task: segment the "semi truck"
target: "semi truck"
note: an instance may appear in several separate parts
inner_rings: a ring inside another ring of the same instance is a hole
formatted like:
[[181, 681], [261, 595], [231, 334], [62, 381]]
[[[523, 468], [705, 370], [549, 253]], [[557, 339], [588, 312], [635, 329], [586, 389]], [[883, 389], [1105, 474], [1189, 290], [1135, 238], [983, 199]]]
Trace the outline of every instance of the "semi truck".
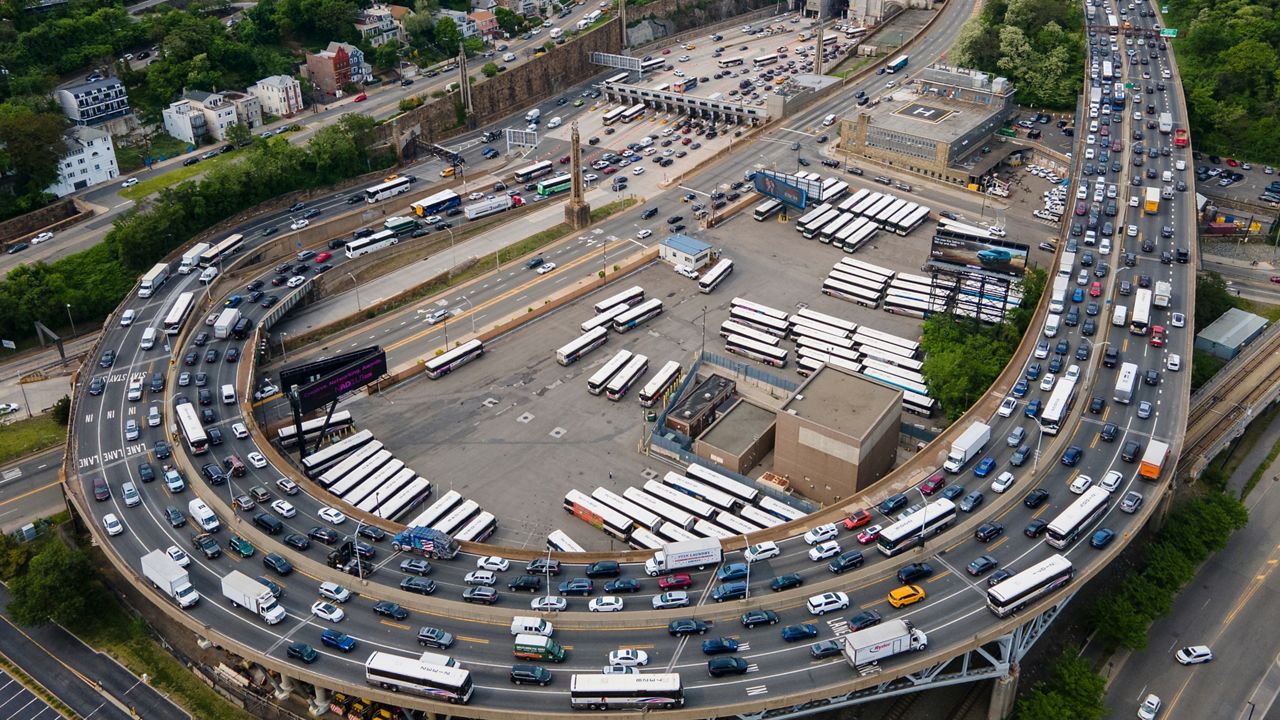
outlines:
[[419, 526], [414, 526], [398, 533], [393, 538], [392, 546], [396, 551], [415, 552], [436, 559], [453, 559], [459, 550], [459, 544], [449, 535], [429, 527]]
[[974, 422], [952, 445], [943, 467], [948, 472], [953, 474], [958, 473], [964, 465], [981, 451], [990, 439], [990, 426], [980, 422]]
[[722, 550], [720, 540], [712, 537], [665, 544], [662, 550], [656, 551], [653, 557], [645, 562], [646, 572], [651, 578], [677, 570], [693, 567], [700, 569], [720, 563], [722, 559]]
[[472, 204], [465, 207], [464, 214], [467, 220], [474, 220], [505, 211], [514, 207], [520, 207], [524, 201], [518, 197], [512, 197], [504, 195]]
[[154, 585], [182, 608], [192, 607], [199, 602], [200, 596], [190, 583], [188, 573], [163, 551], [154, 550], [141, 557], [141, 564], [144, 576]]
[[1054, 279], [1049, 309], [1049, 313], [1060, 314], [1065, 311], [1065, 305], [1069, 281], [1067, 277], [1058, 274]]
[[927, 635], [922, 631], [913, 627], [912, 622], [902, 619], [894, 619], [876, 626], [844, 635], [844, 646], [843, 651], [847, 662], [854, 668], [883, 660], [903, 652], [924, 650], [927, 646]]
[[1168, 444], [1162, 441], [1152, 440], [1147, 446], [1141, 459], [1138, 472], [1139, 477], [1152, 481], [1158, 480], [1168, 457], [1170, 448]]
[[1170, 306], [1172, 289], [1170, 283], [1166, 281], [1157, 281], [1154, 286], [1153, 303], [1154, 307], [1161, 309], [1165, 309]]
[[256, 580], [238, 571], [232, 571], [221, 578], [222, 595], [235, 607], [243, 607], [258, 615], [269, 625], [274, 625], [285, 619], [287, 613], [278, 604], [270, 589]]
[[199, 243], [194, 246], [183, 254], [178, 272], [184, 275], [188, 274], [199, 267], [199, 260], [201, 256], [212, 247], [209, 243]]
[[1144, 212], [1147, 214], [1155, 214], [1159, 212], [1160, 196], [1160, 188], [1152, 186], [1145, 188]]
[[240, 318], [240, 311], [236, 308], [226, 308], [220, 314], [214, 324], [214, 334], [215, 338], [221, 340], [230, 338], [235, 325]]
[[1159, 113], [1158, 120], [1158, 129], [1160, 133], [1165, 134], [1171, 133], [1173, 128], [1173, 123], [1172, 114], [1168, 112]]

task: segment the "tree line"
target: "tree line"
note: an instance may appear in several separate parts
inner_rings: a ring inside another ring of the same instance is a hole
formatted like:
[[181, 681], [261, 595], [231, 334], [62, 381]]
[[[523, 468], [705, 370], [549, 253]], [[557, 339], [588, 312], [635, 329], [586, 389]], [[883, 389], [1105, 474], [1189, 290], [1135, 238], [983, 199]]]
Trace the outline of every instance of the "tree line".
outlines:
[[983, 4], [980, 13], [965, 22], [947, 58], [948, 64], [966, 68], [972, 68], [1008, 78], [1017, 89], [1016, 98], [1019, 104], [1045, 108], [1074, 109], [1080, 89], [1080, 80], [1084, 57], [1083, 15], [1079, 3], [1062, 0], [997, 0]]

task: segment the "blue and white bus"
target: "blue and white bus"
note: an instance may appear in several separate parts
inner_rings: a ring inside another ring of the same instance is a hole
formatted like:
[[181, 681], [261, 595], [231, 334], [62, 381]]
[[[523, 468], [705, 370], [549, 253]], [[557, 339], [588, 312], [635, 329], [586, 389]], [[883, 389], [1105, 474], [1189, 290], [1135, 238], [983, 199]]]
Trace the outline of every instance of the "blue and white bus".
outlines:
[[431, 195], [412, 204], [411, 208], [417, 216], [422, 217], [439, 214], [461, 205], [463, 199], [453, 190], [446, 189]]
[[647, 369], [648, 358], [644, 355], [635, 354], [616, 374], [608, 383], [605, 389], [606, 396], [613, 401], [620, 401], [644, 373]]
[[556, 359], [559, 364], [567, 366], [575, 362], [588, 353], [604, 344], [608, 337], [608, 330], [602, 326], [581, 335], [569, 343], [556, 350]]
[[627, 312], [620, 315], [613, 320], [613, 329], [619, 333], [624, 333], [632, 329], [663, 312], [663, 301], [658, 298], [650, 298], [650, 299], [634, 307]]
[[726, 278], [733, 272], [734, 266], [733, 260], [728, 258], [723, 258], [699, 279], [699, 288], [700, 292], [706, 294], [711, 292]]
[[428, 377], [434, 380], [483, 355], [484, 351], [484, 343], [477, 338], [469, 341], [442, 354], [427, 360], [425, 369]]

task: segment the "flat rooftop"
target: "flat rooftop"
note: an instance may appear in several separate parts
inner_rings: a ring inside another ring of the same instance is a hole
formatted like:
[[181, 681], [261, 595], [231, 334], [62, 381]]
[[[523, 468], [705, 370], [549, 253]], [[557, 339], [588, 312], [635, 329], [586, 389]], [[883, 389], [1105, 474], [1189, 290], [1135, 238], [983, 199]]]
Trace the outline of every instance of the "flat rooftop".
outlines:
[[812, 376], [797, 391], [796, 395], [783, 406], [783, 411], [836, 430], [853, 437], [864, 437], [882, 415], [884, 406], [891, 404], [895, 410], [900, 407], [902, 391], [867, 378], [825, 366]]
[[775, 412], [744, 400], [739, 402], [728, 412], [721, 417], [698, 439], [716, 448], [736, 454], [741, 454], [776, 422]]
[[883, 95], [879, 105], [860, 108], [857, 112], [869, 115], [871, 126], [888, 129], [949, 144], [988, 120], [998, 109], [953, 100], [942, 96], [930, 94], [919, 95], [908, 89], [897, 89], [891, 94]]
[[1225, 347], [1236, 348], [1267, 325], [1267, 319], [1237, 308], [1231, 308], [1198, 334], [1201, 339], [1212, 342]]
[[731, 381], [720, 375], [714, 373], [697, 384], [695, 388], [687, 394], [685, 398], [671, 410], [668, 416], [683, 419], [698, 416], [714, 403], [718, 404], [726, 398], [717, 396], [722, 387]]

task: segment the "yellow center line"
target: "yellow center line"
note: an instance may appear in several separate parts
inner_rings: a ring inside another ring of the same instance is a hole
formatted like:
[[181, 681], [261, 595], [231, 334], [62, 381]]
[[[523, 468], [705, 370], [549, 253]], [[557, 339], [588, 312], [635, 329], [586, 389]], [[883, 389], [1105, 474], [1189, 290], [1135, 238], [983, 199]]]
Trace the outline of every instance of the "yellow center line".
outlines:
[[620, 646], [620, 649], [653, 649], [656, 647], [655, 644], [630, 644], [628, 645]]
[[398, 629], [405, 630], [411, 630], [410, 626], [390, 621], [384, 619], [379, 621], [381, 624]]
[[457, 635], [457, 639], [461, 641], [474, 643], [481, 644], [489, 644], [490, 640], [484, 638], [480, 638], [469, 636]]
[[37, 493], [59, 486], [61, 483], [58, 481], [54, 481], [44, 485], [33, 489], [19, 495], [0, 502], [0, 506], [6, 505], [25, 498]]
[[930, 583], [934, 582], [943, 578], [951, 574], [951, 570], [946, 570], [942, 572], [932, 576], [924, 581]]
[[1002, 535], [1001, 537], [987, 546], [987, 550], [992, 552], [998, 548], [1002, 544], [1008, 540], [1008, 535]]

